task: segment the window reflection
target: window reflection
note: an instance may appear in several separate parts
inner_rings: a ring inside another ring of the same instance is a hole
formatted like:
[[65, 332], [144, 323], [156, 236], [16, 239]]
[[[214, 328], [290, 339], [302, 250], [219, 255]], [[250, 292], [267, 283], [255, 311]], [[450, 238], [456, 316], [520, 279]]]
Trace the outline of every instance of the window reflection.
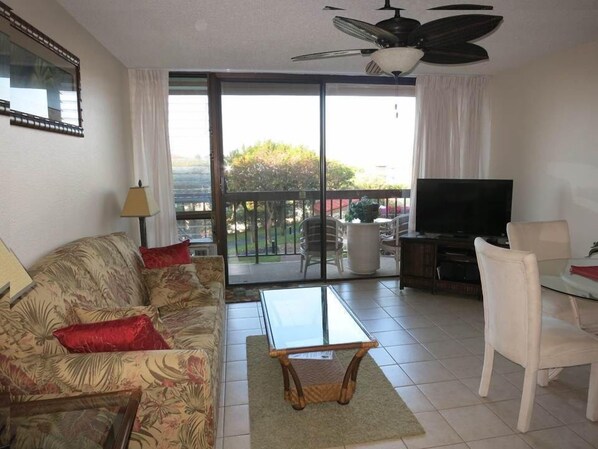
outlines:
[[27, 50], [12, 42], [11, 47], [10, 82], [11, 108], [15, 110], [57, 121], [65, 122], [78, 125], [78, 117], [73, 121], [71, 104], [71, 117], [68, 121], [69, 112], [63, 111], [63, 106], [68, 105], [70, 96], [70, 102], [76, 103], [75, 79], [73, 75], [60, 67]]

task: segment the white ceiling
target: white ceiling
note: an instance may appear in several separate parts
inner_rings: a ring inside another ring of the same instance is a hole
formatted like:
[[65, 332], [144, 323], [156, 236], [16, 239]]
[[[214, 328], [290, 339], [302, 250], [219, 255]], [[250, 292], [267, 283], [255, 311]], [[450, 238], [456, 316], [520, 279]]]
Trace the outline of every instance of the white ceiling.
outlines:
[[[330, 50], [360, 48], [374, 48], [373, 44], [348, 36], [332, 26], [332, 17], [339, 15], [374, 23], [392, 16], [391, 12], [374, 10], [384, 4], [383, 0], [57, 0], [65, 9], [128, 68], [163, 68], [181, 70], [348, 74], [363, 74], [368, 58], [356, 56], [315, 61], [291, 62], [291, 56]], [[458, 3], [476, 3], [493, 5], [495, 9], [490, 14], [502, 15], [504, 20], [497, 30], [477, 42], [489, 52], [490, 60], [469, 65], [443, 66], [420, 63], [412, 73], [492, 74], [553, 52], [598, 39], [598, 0], [424, 0], [392, 0], [392, 5], [404, 8], [403, 16], [417, 19], [423, 23], [439, 18], [460, 13], [448, 11], [425, 11], [429, 7]], [[324, 5], [343, 7], [347, 11], [322, 11]]]

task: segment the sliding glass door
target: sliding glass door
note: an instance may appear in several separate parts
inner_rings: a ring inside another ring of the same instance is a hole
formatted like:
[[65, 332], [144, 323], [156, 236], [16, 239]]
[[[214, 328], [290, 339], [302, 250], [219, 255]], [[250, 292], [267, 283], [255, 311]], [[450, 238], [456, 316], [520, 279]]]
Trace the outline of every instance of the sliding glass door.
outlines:
[[[415, 113], [414, 86], [404, 86], [338, 83], [326, 83], [326, 132], [325, 136], [327, 184], [326, 191], [328, 214], [343, 219], [350, 204], [365, 196], [380, 204], [378, 226], [369, 227], [373, 235], [364, 234], [366, 227], [346, 225], [346, 240], [347, 248], [345, 270], [342, 274], [331, 269], [328, 273], [328, 279], [346, 278], [374, 271], [371, 276], [397, 276], [399, 268], [397, 255], [378, 247], [378, 238], [392, 239], [394, 230], [393, 219], [409, 212], [408, 194], [411, 184], [411, 176]], [[350, 241], [352, 235], [361, 240], [369, 239], [370, 243], [366, 247]]]
[[221, 84], [222, 135], [224, 182], [222, 187], [226, 219], [226, 237], [228, 280], [230, 284], [273, 282], [321, 278], [319, 254], [305, 252], [306, 240], [302, 238], [304, 220], [315, 214], [314, 206], [320, 197], [320, 85], [314, 84], [236, 82], [228, 81]]

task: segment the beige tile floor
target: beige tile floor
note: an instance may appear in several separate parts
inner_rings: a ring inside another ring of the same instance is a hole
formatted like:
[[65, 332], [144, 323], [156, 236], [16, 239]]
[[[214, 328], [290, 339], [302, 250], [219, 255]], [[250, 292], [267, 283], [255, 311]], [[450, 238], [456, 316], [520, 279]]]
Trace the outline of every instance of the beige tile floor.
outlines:
[[[489, 397], [483, 399], [477, 395], [483, 356], [483, 311], [481, 302], [472, 298], [438, 295], [411, 289], [400, 291], [396, 280], [366, 280], [332, 285], [382, 345], [369, 352], [403, 399], [416, 415], [426, 431], [425, 435], [398, 440], [346, 446], [347, 449], [404, 449], [427, 448], [462, 449], [598, 449], [598, 424], [585, 419], [589, 366], [568, 368], [546, 388], [538, 387], [530, 432], [522, 434], [515, 430], [523, 377], [523, 369], [498, 355], [495, 364]], [[259, 302], [228, 305], [227, 345], [220, 408], [217, 449], [250, 449], [250, 435], [245, 346], [245, 336], [265, 333]]]

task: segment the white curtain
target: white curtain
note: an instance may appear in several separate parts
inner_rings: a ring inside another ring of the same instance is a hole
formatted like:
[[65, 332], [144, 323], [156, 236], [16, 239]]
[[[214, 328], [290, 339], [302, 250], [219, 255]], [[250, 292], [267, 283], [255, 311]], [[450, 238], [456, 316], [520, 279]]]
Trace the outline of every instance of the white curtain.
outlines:
[[428, 76], [417, 76], [416, 85], [416, 114], [409, 229], [413, 230], [415, 226], [416, 195], [416, 179], [421, 178], [483, 178], [487, 176], [489, 145], [489, 116], [486, 89], [488, 78], [483, 76]]
[[148, 246], [165, 246], [177, 242], [177, 233], [175, 209], [173, 193], [172, 171], [168, 127], [168, 109], [169, 73], [165, 70], [136, 70], [129, 70], [133, 142], [135, 185], [140, 179], [144, 186], [149, 186], [160, 209], [159, 215], [146, 218]]

